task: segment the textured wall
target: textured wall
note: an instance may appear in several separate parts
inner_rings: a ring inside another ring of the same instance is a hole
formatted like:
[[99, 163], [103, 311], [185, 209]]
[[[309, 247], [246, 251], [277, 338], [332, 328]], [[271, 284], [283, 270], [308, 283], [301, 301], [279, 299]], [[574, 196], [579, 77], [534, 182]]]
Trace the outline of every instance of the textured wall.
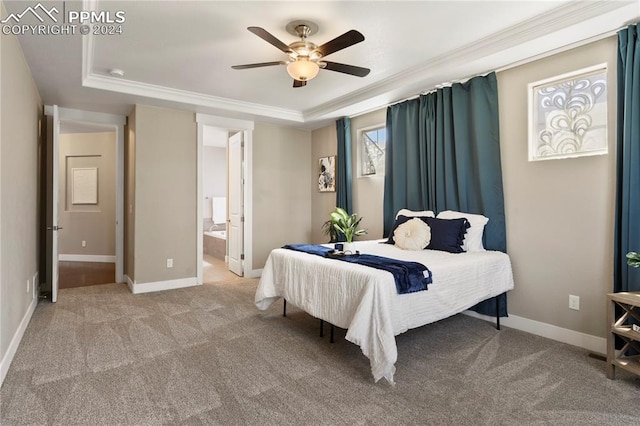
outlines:
[[[103, 133], [76, 133], [60, 135], [59, 156], [59, 224], [63, 229], [59, 234], [59, 254], [90, 255], [104, 255], [115, 256], [115, 201], [116, 191], [115, 168], [115, 146], [116, 142], [114, 131]], [[98, 204], [79, 205], [72, 203], [72, 168], [93, 168], [98, 168]], [[82, 247], [81, 241], [86, 241], [86, 246]]]
[[[196, 126], [194, 113], [146, 106], [136, 105], [135, 119], [135, 283], [144, 283], [196, 277]], [[169, 258], [173, 259], [173, 268], [167, 268], [165, 261]]]
[[271, 250], [287, 243], [303, 243], [311, 241], [311, 188], [312, 172], [309, 166], [311, 155], [311, 132], [292, 128], [256, 123], [253, 138], [253, 269], [259, 269], [263, 267]]
[[[311, 234], [313, 243], [327, 243], [329, 240], [329, 236], [322, 233], [322, 224], [329, 219], [329, 214], [336, 206], [336, 192], [320, 192], [318, 189], [317, 177], [318, 171], [318, 159], [322, 157], [336, 155], [337, 151], [337, 136], [335, 123], [328, 126], [318, 129], [312, 132], [312, 152], [310, 162], [310, 167], [313, 173], [310, 191], [312, 198]], [[342, 179], [338, 175], [336, 179]]]
[[125, 191], [125, 210], [124, 215], [125, 219], [124, 228], [124, 272], [133, 282], [135, 279], [135, 184], [135, 157], [136, 109], [134, 108], [128, 117], [125, 141], [125, 175], [124, 179]]
[[383, 210], [384, 176], [372, 176], [358, 177], [358, 163], [359, 159], [358, 146], [358, 130], [386, 124], [386, 108], [352, 118], [351, 123], [352, 140], [353, 184], [354, 197], [353, 198], [354, 213], [363, 218], [361, 224], [363, 228], [367, 229], [368, 234], [358, 239], [376, 239], [383, 238]]
[[[5, 357], [7, 350], [32, 302], [34, 295], [32, 287], [30, 292], [26, 291], [27, 279], [33, 287], [32, 277], [38, 271], [39, 199], [38, 177], [40, 140], [39, 130], [42, 108], [41, 100], [17, 39], [11, 35], [1, 35], [0, 40], [1, 67], [0, 91], [1, 95], [0, 116], [0, 326], [0, 360], [9, 361]], [[2, 16], [6, 16], [3, 5]], [[2, 365], [3, 369], [9, 365]]]
[[[595, 336], [605, 337], [605, 294], [612, 291], [613, 229], [615, 186], [616, 37], [610, 38], [498, 73], [501, 142], [507, 230], [507, 247], [513, 263], [515, 286], [509, 297], [509, 313]], [[609, 155], [569, 159], [528, 162], [527, 143], [528, 127], [527, 84], [604, 62], [608, 64], [608, 118]], [[581, 296], [580, 311], [568, 310], [568, 298], [570, 294]]]

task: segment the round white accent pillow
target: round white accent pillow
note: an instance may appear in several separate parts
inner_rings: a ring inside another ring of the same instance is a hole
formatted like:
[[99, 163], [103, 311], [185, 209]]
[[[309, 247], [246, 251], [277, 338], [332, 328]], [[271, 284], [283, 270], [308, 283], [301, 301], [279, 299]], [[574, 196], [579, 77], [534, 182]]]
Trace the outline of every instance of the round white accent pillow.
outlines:
[[431, 238], [431, 234], [430, 227], [422, 220], [418, 218], [414, 218], [398, 226], [394, 232], [394, 236], [395, 246], [401, 249], [408, 250], [422, 250], [429, 245]]

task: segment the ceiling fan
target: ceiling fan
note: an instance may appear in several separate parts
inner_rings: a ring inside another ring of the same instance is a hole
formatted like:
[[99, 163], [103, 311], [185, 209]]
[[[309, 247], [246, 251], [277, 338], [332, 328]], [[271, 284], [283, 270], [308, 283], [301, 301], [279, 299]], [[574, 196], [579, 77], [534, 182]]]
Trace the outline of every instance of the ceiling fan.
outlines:
[[306, 86], [307, 82], [317, 76], [320, 69], [330, 70], [360, 77], [364, 77], [369, 74], [370, 69], [356, 66], [333, 62], [325, 61], [324, 57], [365, 40], [364, 36], [356, 30], [351, 30], [322, 45], [318, 46], [307, 39], [311, 34], [317, 32], [318, 27], [315, 23], [308, 21], [292, 21], [285, 27], [291, 35], [296, 35], [301, 39], [287, 45], [261, 27], [247, 27], [249, 31], [276, 47], [288, 55], [289, 60], [258, 63], [231, 66], [236, 70], [279, 65], [286, 65], [288, 74], [294, 79], [293, 88]]

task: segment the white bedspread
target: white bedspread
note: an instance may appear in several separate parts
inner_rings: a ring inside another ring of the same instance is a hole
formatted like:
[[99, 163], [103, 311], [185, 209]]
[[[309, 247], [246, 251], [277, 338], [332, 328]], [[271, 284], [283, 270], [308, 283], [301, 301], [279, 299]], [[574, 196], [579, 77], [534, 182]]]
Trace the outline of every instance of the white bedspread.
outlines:
[[265, 265], [255, 296], [255, 305], [262, 310], [266, 310], [278, 299], [282, 297], [313, 316], [347, 330], [346, 339], [360, 346], [362, 351], [370, 360], [373, 377], [377, 381], [383, 377], [393, 384], [397, 354], [395, 336], [406, 331], [450, 316], [465, 310], [481, 301], [500, 294], [513, 288], [513, 278], [509, 257], [504, 253], [493, 251], [453, 254], [435, 250], [412, 251], [401, 250], [389, 244], [379, 244], [381, 240], [357, 242], [359, 252], [423, 263], [433, 273], [433, 283], [428, 285], [427, 291], [398, 295], [392, 273], [373, 268], [286, 249], [276, 249], [272, 251]]

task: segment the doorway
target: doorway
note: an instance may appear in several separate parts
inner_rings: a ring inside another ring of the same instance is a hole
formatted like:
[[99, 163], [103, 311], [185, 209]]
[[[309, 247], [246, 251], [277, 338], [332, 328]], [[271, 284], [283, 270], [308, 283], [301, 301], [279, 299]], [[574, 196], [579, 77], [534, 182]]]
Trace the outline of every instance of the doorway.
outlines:
[[[97, 281], [123, 282], [124, 126], [127, 118], [121, 116], [62, 108], [53, 105], [44, 107], [47, 117], [46, 160], [43, 164], [47, 181], [42, 213], [45, 220], [45, 248], [41, 290], [44, 297], [56, 303], [60, 284], [59, 278], [70, 281], [63, 286], [69, 287], [84, 283], [104, 283]], [[99, 264], [107, 264], [102, 269]]]
[[[199, 284], [234, 279], [240, 276], [255, 276], [251, 266], [251, 182], [249, 177], [251, 168], [251, 149], [253, 122], [196, 114], [198, 134], [197, 191], [197, 280]], [[211, 159], [217, 150], [218, 159]], [[218, 186], [224, 180], [224, 189]]]
[[59, 146], [58, 225], [61, 230], [58, 235], [59, 289], [104, 284], [115, 283], [115, 251], [116, 229], [115, 212], [116, 190], [116, 131], [107, 126], [60, 120]]
[[228, 181], [228, 158], [227, 147], [229, 136], [228, 130], [209, 126], [205, 126], [203, 130], [202, 169], [203, 208], [202, 212], [203, 216], [203, 282], [214, 282], [232, 279], [235, 275], [229, 272], [228, 261], [228, 231], [227, 227], [229, 190]]

